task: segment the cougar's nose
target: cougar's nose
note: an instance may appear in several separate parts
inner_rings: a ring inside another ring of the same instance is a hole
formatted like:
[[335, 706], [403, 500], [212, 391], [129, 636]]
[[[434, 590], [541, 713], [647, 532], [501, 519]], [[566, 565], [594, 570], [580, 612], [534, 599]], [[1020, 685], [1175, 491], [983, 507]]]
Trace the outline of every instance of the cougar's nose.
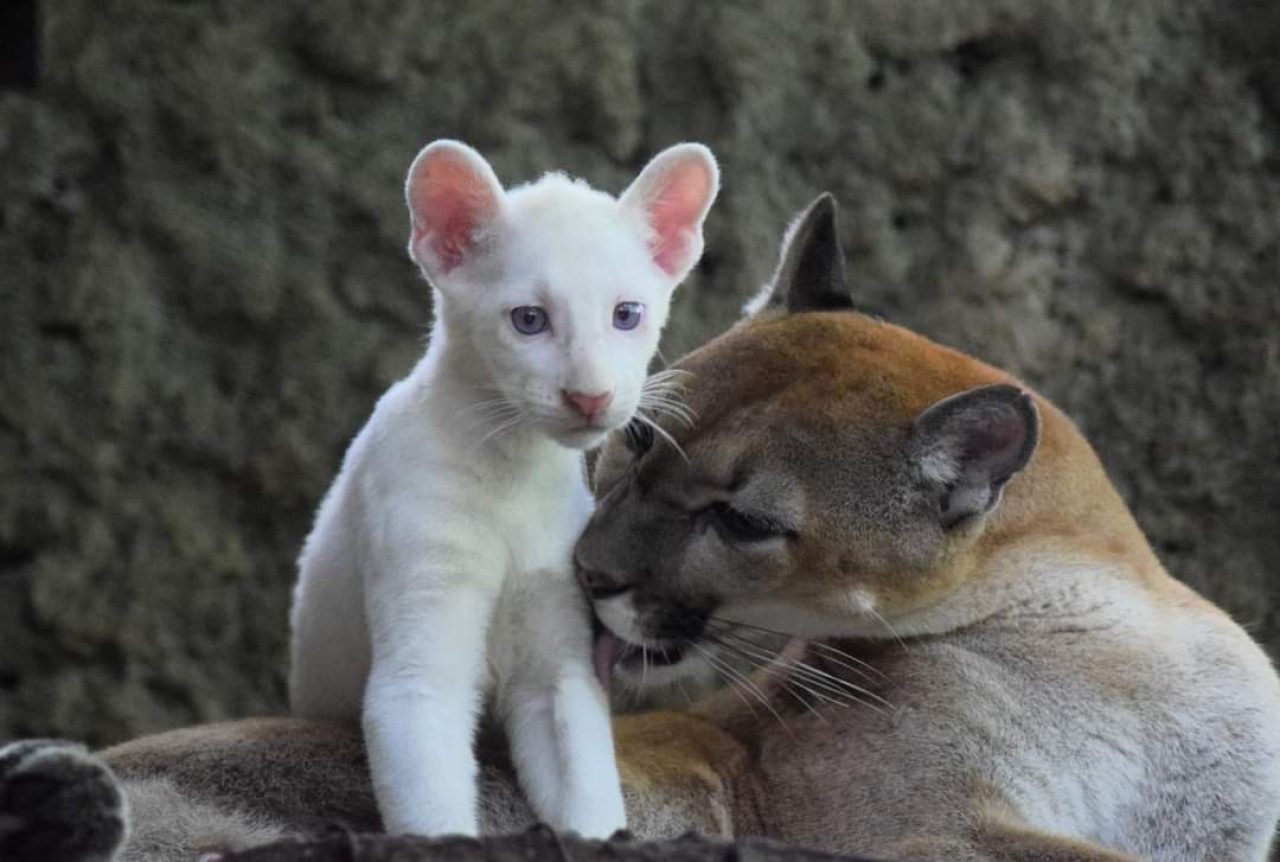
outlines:
[[594, 394], [562, 390], [562, 396], [565, 402], [576, 410], [589, 420], [608, 407], [613, 397], [612, 390]]
[[594, 601], [599, 601], [622, 595], [632, 589], [631, 584], [622, 582], [601, 571], [588, 569], [578, 566], [577, 571], [578, 579], [589, 596]]

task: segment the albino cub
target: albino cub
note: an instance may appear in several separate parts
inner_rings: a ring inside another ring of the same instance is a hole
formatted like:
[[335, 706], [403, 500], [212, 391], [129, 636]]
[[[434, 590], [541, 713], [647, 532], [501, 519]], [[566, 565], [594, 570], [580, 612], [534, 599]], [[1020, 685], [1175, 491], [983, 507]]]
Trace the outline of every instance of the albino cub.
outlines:
[[592, 671], [590, 617], [571, 570], [571, 548], [592, 507], [581, 452], [636, 415], [673, 290], [702, 254], [702, 224], [718, 190], [718, 169], [708, 149], [696, 144], [677, 145], [656, 156], [619, 200], [557, 173], [505, 193], [487, 162], [463, 143], [438, 141], [423, 149], [409, 170], [406, 192], [412, 223], [409, 253], [434, 287], [436, 319], [425, 358], [385, 394], [349, 449], [303, 549], [292, 613], [291, 702], [298, 717], [362, 720], [375, 793], [388, 832], [477, 833], [477, 768], [471, 745], [483, 694], [491, 694], [494, 713], [506, 728], [521, 785], [538, 815], [556, 827], [604, 837], [626, 824], [606, 701]]

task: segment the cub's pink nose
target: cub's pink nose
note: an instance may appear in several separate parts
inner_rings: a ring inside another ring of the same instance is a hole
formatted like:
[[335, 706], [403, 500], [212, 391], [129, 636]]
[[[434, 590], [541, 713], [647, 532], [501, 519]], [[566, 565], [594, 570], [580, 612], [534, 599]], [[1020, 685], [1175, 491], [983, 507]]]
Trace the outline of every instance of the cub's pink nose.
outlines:
[[593, 418], [607, 407], [612, 402], [613, 392], [607, 391], [602, 393], [592, 394], [562, 390], [562, 395], [565, 401], [589, 420]]

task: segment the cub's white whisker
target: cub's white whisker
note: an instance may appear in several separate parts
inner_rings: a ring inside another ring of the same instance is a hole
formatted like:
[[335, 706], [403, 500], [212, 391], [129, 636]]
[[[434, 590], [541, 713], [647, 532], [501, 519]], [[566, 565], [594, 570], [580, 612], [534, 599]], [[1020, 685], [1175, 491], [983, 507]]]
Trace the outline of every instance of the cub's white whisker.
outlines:
[[523, 416], [518, 415], [511, 419], [501, 423], [491, 430], [472, 447], [473, 451], [482, 448], [487, 442], [523, 423]]
[[693, 372], [684, 369], [676, 368], [665, 368], [646, 377], [646, 384], [656, 384], [679, 379], [690, 378], [694, 376]]
[[681, 424], [687, 427], [691, 427], [694, 423], [693, 418], [687, 415], [662, 406], [647, 404], [641, 402], [640, 408], [650, 414], [658, 416], [670, 416]]
[[[492, 433], [503, 430], [513, 421], [517, 423], [523, 419], [522, 413], [516, 405], [508, 403], [501, 405], [495, 405], [483, 412], [476, 412], [466, 427], [466, 434], [473, 434], [487, 428], [489, 429], [486, 438]], [[466, 415], [464, 410], [460, 415]]]
[[674, 415], [690, 420], [697, 418], [696, 411], [680, 400], [665, 396], [646, 393], [638, 400], [641, 405], [662, 408]]
[[662, 437], [673, 447], [686, 463], [690, 463], [688, 456], [672, 436], [658, 424], [642, 412], [637, 411], [635, 418], [651, 428], [655, 433]]

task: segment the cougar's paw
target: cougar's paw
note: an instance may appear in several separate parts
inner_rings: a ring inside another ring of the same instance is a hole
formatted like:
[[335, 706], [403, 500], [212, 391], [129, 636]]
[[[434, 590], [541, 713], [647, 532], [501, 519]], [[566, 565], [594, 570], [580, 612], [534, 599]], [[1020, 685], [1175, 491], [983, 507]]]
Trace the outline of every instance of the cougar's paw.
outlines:
[[0, 859], [16, 862], [110, 862], [124, 840], [126, 825], [126, 804], [117, 781], [108, 767], [75, 743], [49, 740], [25, 740], [0, 747]]

